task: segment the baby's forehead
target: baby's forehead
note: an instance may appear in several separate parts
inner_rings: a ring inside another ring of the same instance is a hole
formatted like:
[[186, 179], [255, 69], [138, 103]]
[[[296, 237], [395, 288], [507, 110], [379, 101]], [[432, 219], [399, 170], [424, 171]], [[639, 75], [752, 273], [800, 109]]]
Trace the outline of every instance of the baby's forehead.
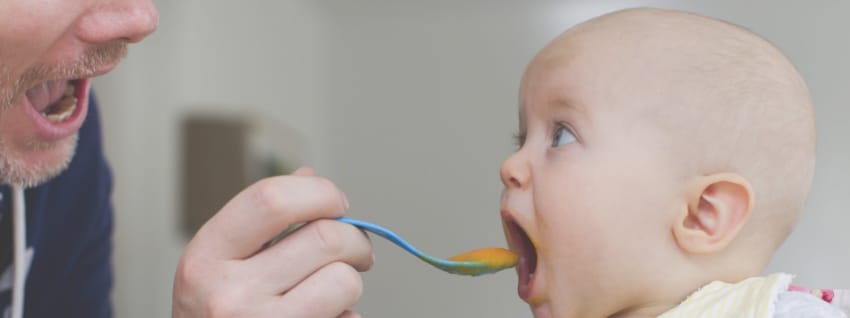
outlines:
[[[762, 38], [741, 27], [726, 22], [688, 13], [646, 9], [636, 9], [623, 11], [601, 16], [572, 27], [549, 43], [535, 58], [534, 62], [548, 64], [549, 67], [570, 63], [577, 59], [582, 60], [581, 63], [594, 62], [593, 66], [616, 65], [632, 65], [636, 63], [650, 71], [654, 68], [690, 67], [695, 69], [713, 67], [712, 62], [719, 61], [733, 62], [739, 57], [750, 55], [762, 55], [768, 58], [784, 60], [784, 55], [778, 53], [772, 45]], [[731, 66], [740, 66], [733, 63], [727, 63]]]
[[[772, 71], [764, 71], [776, 64], [787, 71], [785, 58], [769, 43], [730, 24], [692, 15], [679, 13], [673, 17], [660, 17], [660, 22], [640, 15], [614, 15], [599, 21], [593, 20], [569, 30], [547, 45], [529, 64], [521, 88], [522, 100], [569, 99], [582, 100], [595, 107], [606, 105], [611, 106], [629, 102], [636, 105], [655, 106], [680, 103], [702, 99], [708, 100], [735, 90], [741, 95], [758, 94], [763, 87], [774, 86], [775, 79], [789, 76]], [[729, 87], [726, 83], [747, 83], [740, 87]]]
[[680, 73], [680, 67], [668, 59], [657, 59], [653, 56], [625, 55], [619, 50], [626, 47], [613, 48], [609, 45], [601, 45], [576, 41], [565, 42], [563, 46], [549, 47], [530, 64], [521, 84], [520, 97], [523, 103], [540, 104], [564, 104], [579, 110], [610, 109], [616, 106], [633, 104], [656, 105], [679, 91], [675, 86]]

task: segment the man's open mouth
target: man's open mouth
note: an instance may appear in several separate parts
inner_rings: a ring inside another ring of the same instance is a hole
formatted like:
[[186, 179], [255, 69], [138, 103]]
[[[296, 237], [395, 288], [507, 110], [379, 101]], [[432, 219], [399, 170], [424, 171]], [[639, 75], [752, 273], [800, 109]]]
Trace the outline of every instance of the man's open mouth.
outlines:
[[528, 299], [530, 295], [533, 285], [535, 273], [537, 269], [537, 251], [532, 241], [525, 231], [512, 218], [505, 218], [505, 225], [510, 246], [513, 251], [519, 255], [519, 261], [516, 268], [518, 279], [518, 290], [519, 296], [523, 299]]
[[33, 87], [26, 91], [27, 98], [34, 109], [45, 117], [49, 122], [58, 123], [70, 118], [76, 109], [78, 102], [77, 85], [80, 80], [53, 80], [41, 83]]

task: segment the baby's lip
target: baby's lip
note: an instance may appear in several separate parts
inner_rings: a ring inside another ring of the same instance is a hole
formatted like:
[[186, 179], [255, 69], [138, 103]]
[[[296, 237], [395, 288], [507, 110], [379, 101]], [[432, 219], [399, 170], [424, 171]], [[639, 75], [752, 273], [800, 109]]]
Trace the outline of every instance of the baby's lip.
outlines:
[[503, 209], [501, 214], [502, 216], [505, 233], [510, 249], [519, 256], [519, 261], [516, 267], [518, 278], [518, 286], [517, 286], [519, 297], [527, 302], [531, 303], [534, 297], [532, 292], [537, 271], [538, 257], [537, 251], [532, 239], [517, 221], [513, 218], [513, 214], [508, 209]]

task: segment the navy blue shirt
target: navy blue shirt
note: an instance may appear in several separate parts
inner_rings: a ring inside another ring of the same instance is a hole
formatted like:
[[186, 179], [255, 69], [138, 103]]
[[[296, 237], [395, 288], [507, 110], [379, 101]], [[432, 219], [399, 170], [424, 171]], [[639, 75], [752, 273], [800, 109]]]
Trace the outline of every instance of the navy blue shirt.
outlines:
[[[113, 316], [110, 298], [113, 279], [111, 265], [113, 217], [111, 202], [112, 175], [103, 154], [99, 116], [94, 95], [90, 99], [88, 115], [80, 131], [77, 150], [67, 170], [41, 186], [26, 190], [27, 249], [32, 249], [33, 255], [26, 284], [24, 316], [29, 318], [44, 317], [76, 317], [97, 318]], [[0, 254], [0, 274], [8, 271], [11, 258], [11, 195], [9, 186], [1, 186], [0, 191], [3, 195], [0, 204], [0, 237]], [[10, 310], [11, 288], [0, 286], [0, 318]]]

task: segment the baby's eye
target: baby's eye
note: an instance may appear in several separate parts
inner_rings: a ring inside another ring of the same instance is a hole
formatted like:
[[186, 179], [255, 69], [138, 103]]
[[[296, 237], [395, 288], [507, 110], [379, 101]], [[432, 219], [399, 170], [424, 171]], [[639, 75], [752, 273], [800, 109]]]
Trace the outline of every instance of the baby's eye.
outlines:
[[554, 147], [558, 147], [566, 145], [577, 141], [575, 136], [567, 127], [563, 126], [558, 126], [554, 133], [551, 146]]

